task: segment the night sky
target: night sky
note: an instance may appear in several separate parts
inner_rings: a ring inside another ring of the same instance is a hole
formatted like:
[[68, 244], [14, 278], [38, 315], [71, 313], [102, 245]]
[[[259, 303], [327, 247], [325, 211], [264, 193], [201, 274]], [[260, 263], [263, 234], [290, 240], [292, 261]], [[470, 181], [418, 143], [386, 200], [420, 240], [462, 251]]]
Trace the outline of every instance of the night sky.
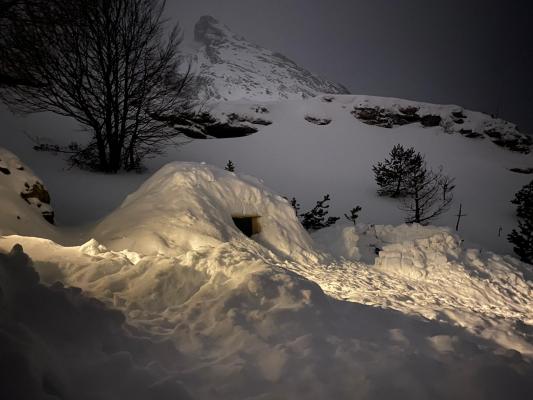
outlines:
[[201, 15], [210, 14], [251, 41], [275, 51], [279, 51], [310, 70], [347, 86], [353, 93], [405, 98], [422, 101], [459, 104], [464, 107], [497, 115], [516, 123], [522, 131], [533, 132], [533, 34], [531, 30], [533, 1], [457, 0], [436, 1], [426, 0], [327, 0], [198, 0], [190, 1], [174, 0], [167, 3], [168, 17], [180, 21], [189, 37], [194, 24]]

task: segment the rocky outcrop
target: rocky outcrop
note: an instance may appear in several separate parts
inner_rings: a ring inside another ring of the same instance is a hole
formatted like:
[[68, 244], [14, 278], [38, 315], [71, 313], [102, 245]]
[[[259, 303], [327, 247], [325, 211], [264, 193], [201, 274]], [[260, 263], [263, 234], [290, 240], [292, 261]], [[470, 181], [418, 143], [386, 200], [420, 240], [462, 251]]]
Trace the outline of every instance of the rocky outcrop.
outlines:
[[[250, 135], [258, 132], [257, 126], [266, 126], [271, 124], [272, 122], [261, 117], [253, 115], [246, 115], [234, 113], [230, 113], [222, 118], [218, 118], [208, 113], [187, 113], [170, 117], [166, 117], [167, 122], [175, 129], [183, 135], [192, 139], [205, 139], [214, 138], [219, 139], [241, 137]], [[258, 112], [262, 112], [261, 108]]]
[[531, 136], [519, 132], [515, 125], [506, 121], [492, 117], [488, 115], [476, 112], [464, 110], [455, 106], [445, 106], [423, 103], [418, 103], [397, 99], [387, 99], [388, 104], [372, 104], [379, 98], [366, 97], [364, 101], [358, 102], [354, 107], [351, 113], [360, 121], [366, 124], [390, 129], [396, 127], [415, 123], [419, 123], [425, 127], [440, 127], [446, 132], [450, 134], [458, 133], [468, 138], [474, 139], [485, 138], [490, 139], [494, 144], [512, 151], [529, 154], [533, 141]]
[[305, 118], [305, 120], [313, 124], [321, 126], [329, 125], [332, 121], [332, 118], [318, 117], [310, 115], [307, 115], [303, 118]]
[[[4, 149], [0, 148], [0, 185], [0, 196], [7, 201], [19, 201], [24, 203], [38, 211], [46, 221], [54, 225], [54, 212], [51, 206], [51, 198], [49, 193], [42, 182], [35, 176], [31, 170], [22, 164], [18, 158], [11, 153]], [[16, 219], [19, 220], [24, 216], [16, 214]]]
[[24, 182], [25, 190], [20, 193], [21, 198], [29, 204], [34, 205], [39, 209], [44, 208], [41, 212], [43, 216], [49, 223], [54, 224], [54, 212], [43, 206], [50, 206], [51, 200], [49, 193], [41, 182], [37, 181], [30, 185], [28, 182]]

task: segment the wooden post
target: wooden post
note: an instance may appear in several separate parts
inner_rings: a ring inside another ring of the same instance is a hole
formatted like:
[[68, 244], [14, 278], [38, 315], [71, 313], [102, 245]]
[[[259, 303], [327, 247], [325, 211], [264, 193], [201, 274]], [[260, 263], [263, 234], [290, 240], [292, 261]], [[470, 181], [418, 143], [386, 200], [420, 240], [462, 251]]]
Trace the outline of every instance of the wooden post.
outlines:
[[460, 205], [458, 214], [455, 216], [457, 216], [456, 231], [460, 230], [459, 229], [459, 228], [461, 217], [466, 216], [467, 216], [466, 214], [462, 214], [462, 202]]

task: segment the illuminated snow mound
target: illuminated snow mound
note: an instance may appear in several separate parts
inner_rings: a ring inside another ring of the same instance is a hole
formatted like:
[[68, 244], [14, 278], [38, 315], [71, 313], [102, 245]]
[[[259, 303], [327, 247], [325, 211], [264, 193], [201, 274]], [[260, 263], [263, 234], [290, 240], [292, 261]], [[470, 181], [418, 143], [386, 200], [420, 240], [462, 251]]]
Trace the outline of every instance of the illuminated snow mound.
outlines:
[[[298, 221], [295, 212], [286, 199], [270, 191], [257, 179], [203, 164], [174, 162], [165, 166], [144, 183], [136, 192], [127, 197], [123, 204], [95, 227], [92, 236], [112, 250], [130, 249], [146, 255], [176, 255], [187, 251], [216, 246], [225, 242], [241, 242], [246, 246], [255, 246], [259, 243], [276, 254], [298, 258], [316, 257], [312, 247], [312, 241]], [[249, 239], [235, 225], [232, 217], [253, 217], [258, 225], [259, 232]]]

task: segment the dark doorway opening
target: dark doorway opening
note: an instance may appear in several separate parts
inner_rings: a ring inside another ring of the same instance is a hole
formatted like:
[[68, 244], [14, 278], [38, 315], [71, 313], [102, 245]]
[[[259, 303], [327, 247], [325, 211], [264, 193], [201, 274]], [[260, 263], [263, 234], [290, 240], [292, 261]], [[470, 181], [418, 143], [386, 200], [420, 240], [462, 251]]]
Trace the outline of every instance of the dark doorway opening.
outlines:
[[235, 225], [242, 233], [248, 237], [250, 237], [255, 234], [260, 233], [259, 216], [238, 216], [240, 217], [233, 216], [232, 218]]

